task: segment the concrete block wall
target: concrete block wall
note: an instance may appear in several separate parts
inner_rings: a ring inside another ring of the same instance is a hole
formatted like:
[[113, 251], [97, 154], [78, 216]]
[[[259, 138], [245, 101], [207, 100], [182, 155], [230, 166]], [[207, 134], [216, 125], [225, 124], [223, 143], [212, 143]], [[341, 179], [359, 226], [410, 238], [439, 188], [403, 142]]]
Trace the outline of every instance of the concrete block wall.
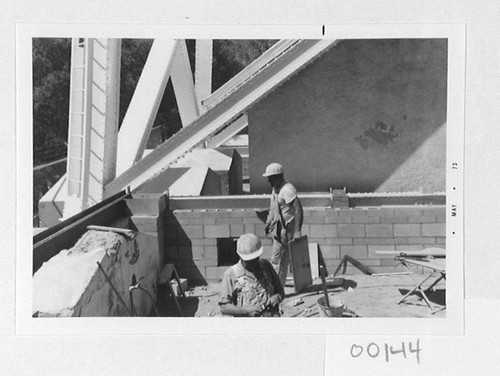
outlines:
[[[418, 250], [430, 247], [445, 247], [445, 206], [415, 206], [413, 207], [351, 208], [304, 208], [304, 217], [303, 234], [308, 235], [309, 241], [317, 243], [324, 259], [329, 273], [333, 273], [344, 255], [349, 255], [378, 272], [388, 272], [403, 271], [391, 257], [377, 255], [377, 250]], [[190, 284], [218, 282], [228, 266], [218, 266], [217, 251], [217, 238], [237, 237], [248, 232], [254, 233], [261, 238], [264, 246], [264, 258], [271, 258], [272, 240], [264, 237], [264, 225], [253, 209], [213, 210], [178, 210], [167, 212], [165, 223], [165, 259], [175, 264], [181, 277], [189, 279]], [[349, 267], [347, 272], [358, 272]]]

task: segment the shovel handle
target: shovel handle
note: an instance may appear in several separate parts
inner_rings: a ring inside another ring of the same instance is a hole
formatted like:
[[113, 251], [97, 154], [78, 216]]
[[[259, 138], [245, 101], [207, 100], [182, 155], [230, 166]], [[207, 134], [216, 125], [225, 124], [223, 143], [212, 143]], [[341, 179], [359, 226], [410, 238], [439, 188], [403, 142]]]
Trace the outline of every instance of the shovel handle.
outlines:
[[320, 273], [322, 281], [323, 289], [324, 291], [325, 303], [328, 308], [330, 308], [330, 304], [328, 294], [326, 281], [325, 274], [325, 270], [323, 265], [320, 265]]

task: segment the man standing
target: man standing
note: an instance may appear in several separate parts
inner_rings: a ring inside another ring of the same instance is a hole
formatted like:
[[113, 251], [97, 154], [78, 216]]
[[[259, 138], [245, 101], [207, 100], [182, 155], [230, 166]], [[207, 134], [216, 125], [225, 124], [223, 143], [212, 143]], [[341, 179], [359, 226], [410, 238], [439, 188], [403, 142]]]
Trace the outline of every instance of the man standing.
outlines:
[[277, 163], [272, 163], [267, 166], [263, 176], [267, 178], [272, 189], [269, 214], [266, 223], [266, 235], [273, 234], [273, 250], [271, 260], [272, 265], [276, 271], [283, 286], [285, 285], [288, 269], [290, 262], [290, 253], [289, 246], [290, 242], [297, 238], [301, 237], [301, 231], [303, 220], [303, 209], [297, 194], [295, 187], [284, 179], [284, 170], [281, 164]]
[[279, 303], [284, 299], [284, 289], [279, 280], [277, 275], [270, 262], [267, 260], [259, 258], [263, 251], [262, 243], [256, 235], [248, 233], [240, 236], [237, 242], [237, 252], [240, 258], [239, 262], [228, 269], [224, 274], [221, 286], [221, 295], [219, 303], [221, 314], [235, 316], [257, 317], [261, 316], [268, 317], [275, 317], [280, 316], [279, 311]]

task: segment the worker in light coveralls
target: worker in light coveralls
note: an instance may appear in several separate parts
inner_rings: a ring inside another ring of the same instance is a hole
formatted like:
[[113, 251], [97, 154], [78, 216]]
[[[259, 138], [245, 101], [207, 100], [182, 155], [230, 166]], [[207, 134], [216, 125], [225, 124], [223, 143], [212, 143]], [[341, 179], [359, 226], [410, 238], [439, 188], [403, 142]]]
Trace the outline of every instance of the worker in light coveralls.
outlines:
[[277, 163], [272, 163], [267, 166], [263, 176], [267, 177], [268, 181], [272, 188], [269, 214], [265, 226], [266, 235], [271, 235], [273, 239], [273, 250], [271, 260], [273, 266], [279, 277], [281, 284], [285, 286], [288, 270], [290, 263], [290, 252], [289, 245], [293, 240], [301, 237], [301, 232], [303, 221], [303, 209], [295, 188], [292, 184], [285, 180], [284, 175], [284, 170], [281, 164]]
[[279, 304], [284, 298], [284, 290], [273, 267], [269, 261], [264, 259], [259, 259], [263, 252], [262, 243], [256, 235], [248, 233], [241, 236], [237, 242], [237, 252], [240, 258], [239, 262], [225, 271], [221, 285], [221, 295], [219, 303], [220, 309], [223, 315], [246, 317], [276, 317], [280, 316], [279, 309]]

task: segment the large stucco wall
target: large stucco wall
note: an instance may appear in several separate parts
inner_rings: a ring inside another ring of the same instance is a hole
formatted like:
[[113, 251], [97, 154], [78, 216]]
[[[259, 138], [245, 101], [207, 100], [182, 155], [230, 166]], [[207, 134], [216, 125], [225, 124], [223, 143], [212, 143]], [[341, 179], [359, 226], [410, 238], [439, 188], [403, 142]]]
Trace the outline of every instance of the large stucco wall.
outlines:
[[443, 39], [407, 39], [403, 40], [343, 40], [249, 110], [250, 187], [253, 193], [269, 192], [268, 183], [261, 175], [268, 163], [278, 161], [285, 166], [287, 176], [300, 191], [327, 191], [329, 187], [339, 188], [346, 187], [349, 192], [394, 192], [405, 191], [436, 192], [445, 190], [446, 105], [447, 99], [447, 41]]

